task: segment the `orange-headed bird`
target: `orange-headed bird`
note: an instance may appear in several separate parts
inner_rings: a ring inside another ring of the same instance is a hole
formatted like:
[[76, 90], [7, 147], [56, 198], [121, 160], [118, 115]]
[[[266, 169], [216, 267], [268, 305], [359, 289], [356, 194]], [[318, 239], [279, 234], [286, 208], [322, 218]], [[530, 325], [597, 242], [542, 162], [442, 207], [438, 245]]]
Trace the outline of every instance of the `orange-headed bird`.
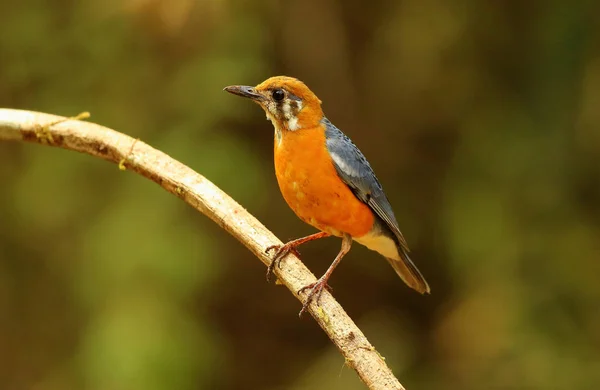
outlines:
[[333, 271], [350, 248], [353, 240], [384, 256], [407, 285], [421, 293], [429, 293], [430, 289], [424, 278], [408, 255], [408, 246], [400, 230], [390, 204], [368, 161], [352, 141], [325, 117], [319, 99], [303, 82], [291, 77], [277, 76], [268, 79], [255, 87], [247, 86], [231, 86], [224, 88], [227, 92], [251, 99], [262, 107], [275, 129], [274, 146], [275, 171], [280, 189], [287, 203], [300, 219], [320, 230], [321, 232], [291, 241], [281, 246], [267, 248], [277, 250], [267, 272], [267, 279], [276, 265], [290, 252], [298, 253], [296, 248], [303, 243], [328, 236], [342, 237], [341, 249], [332, 264], [321, 278], [301, 290], [310, 290], [300, 314], [305, 311], [312, 300], [316, 298], [317, 302]]

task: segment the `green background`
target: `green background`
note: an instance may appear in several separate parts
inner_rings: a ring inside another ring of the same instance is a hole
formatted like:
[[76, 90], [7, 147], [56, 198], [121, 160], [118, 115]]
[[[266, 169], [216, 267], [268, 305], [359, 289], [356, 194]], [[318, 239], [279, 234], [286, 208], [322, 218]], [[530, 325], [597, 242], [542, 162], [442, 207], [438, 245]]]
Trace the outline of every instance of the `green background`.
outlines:
[[[271, 75], [284, 74], [301, 78], [322, 99], [327, 116], [357, 143], [373, 166], [385, 188], [416, 261], [432, 287], [432, 295], [423, 297], [407, 288], [378, 254], [356, 245], [331, 278], [335, 295], [372, 341], [407, 389], [596, 389], [600, 383], [600, 9], [594, 1], [398, 1], [86, 0], [24, 0], [0, 2], [0, 106], [71, 115], [90, 110], [91, 120], [145, 141], [198, 171], [236, 199], [284, 241], [315, 232], [292, 214], [278, 192], [272, 165], [273, 129], [257, 106], [221, 91], [228, 84], [257, 84]], [[299, 303], [284, 288], [265, 283], [264, 266], [237, 242], [205, 217], [145, 179], [89, 156], [36, 145], [1, 143], [0, 148], [0, 389], [64, 390], [261, 389], [362, 389], [362, 385], [311, 318], [298, 320]], [[339, 249], [340, 240], [328, 238], [302, 249], [303, 261], [317, 274], [322, 274]]]

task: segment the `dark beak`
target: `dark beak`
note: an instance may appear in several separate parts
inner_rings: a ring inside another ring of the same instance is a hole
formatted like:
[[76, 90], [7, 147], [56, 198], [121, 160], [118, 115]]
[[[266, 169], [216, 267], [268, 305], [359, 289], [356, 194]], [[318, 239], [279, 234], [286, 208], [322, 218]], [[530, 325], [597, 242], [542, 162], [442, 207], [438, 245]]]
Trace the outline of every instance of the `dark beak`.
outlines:
[[252, 99], [252, 100], [259, 101], [264, 99], [263, 95], [257, 93], [254, 87], [248, 86], [239, 86], [236, 85], [232, 86], [224, 87], [224, 91], [240, 96]]

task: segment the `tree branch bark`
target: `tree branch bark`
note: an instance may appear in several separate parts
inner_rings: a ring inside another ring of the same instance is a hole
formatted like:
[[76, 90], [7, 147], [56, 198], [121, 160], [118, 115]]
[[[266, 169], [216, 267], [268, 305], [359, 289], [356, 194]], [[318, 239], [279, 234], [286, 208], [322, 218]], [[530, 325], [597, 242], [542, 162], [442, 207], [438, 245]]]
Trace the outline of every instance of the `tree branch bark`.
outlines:
[[[177, 196], [207, 216], [245, 245], [259, 260], [268, 265], [271, 261], [264, 248], [282, 243], [270, 231], [236, 202], [212, 183], [188, 167], [144, 143], [108, 128], [95, 124], [48, 114], [20, 110], [0, 109], [0, 140], [11, 140], [45, 144], [84, 153], [116, 163], [122, 168], [133, 171], [155, 182], [169, 192]], [[353, 368], [369, 389], [404, 389], [380, 355], [332, 295], [324, 291], [319, 306], [312, 302], [309, 312], [343, 355], [348, 365]], [[282, 263], [282, 269], [275, 269], [276, 275], [298, 300], [304, 302], [306, 294], [298, 295], [297, 290], [317, 280], [298, 258], [290, 253]]]

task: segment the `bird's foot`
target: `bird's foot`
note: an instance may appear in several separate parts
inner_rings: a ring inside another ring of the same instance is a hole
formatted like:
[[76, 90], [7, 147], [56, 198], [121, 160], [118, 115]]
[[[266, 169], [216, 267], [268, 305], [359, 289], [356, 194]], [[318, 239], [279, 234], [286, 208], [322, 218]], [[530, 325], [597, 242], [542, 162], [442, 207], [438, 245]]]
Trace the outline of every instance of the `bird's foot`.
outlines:
[[273, 245], [266, 248], [265, 252], [268, 253], [273, 250], [275, 251], [273, 258], [267, 269], [266, 277], [267, 281], [270, 281], [270, 276], [274, 273], [274, 269], [277, 265], [277, 267], [281, 268], [281, 260], [290, 253], [293, 253], [295, 256], [300, 257], [300, 254], [297, 248], [298, 244], [292, 241], [282, 245]]
[[308, 290], [308, 294], [306, 299], [299, 314], [299, 318], [307, 311], [310, 303], [314, 300], [318, 306], [320, 299], [324, 289], [331, 293], [332, 289], [327, 283], [327, 278], [322, 277], [316, 281], [302, 288], [298, 291], [298, 295]]

